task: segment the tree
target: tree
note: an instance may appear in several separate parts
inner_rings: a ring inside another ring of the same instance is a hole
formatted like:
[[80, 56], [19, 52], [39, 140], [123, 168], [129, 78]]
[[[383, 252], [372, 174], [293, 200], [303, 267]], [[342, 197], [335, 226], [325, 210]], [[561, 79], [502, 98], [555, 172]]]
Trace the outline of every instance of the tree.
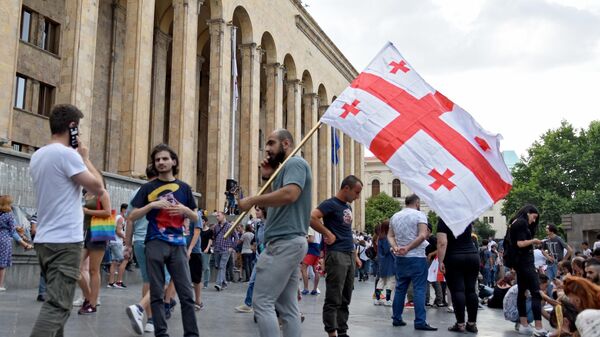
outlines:
[[430, 210], [427, 214], [428, 223], [432, 225], [432, 234], [436, 234], [437, 232], [437, 224], [438, 226], [439, 217], [434, 211]]
[[561, 215], [572, 213], [591, 213], [600, 212], [600, 145], [600, 121], [592, 121], [587, 129], [578, 130], [564, 120], [559, 128], [549, 130], [527, 150], [527, 155], [513, 169], [513, 188], [507, 197], [501, 213], [510, 219], [522, 206], [529, 203], [537, 206], [540, 211], [540, 224], [561, 224]]
[[495, 237], [496, 231], [490, 226], [488, 222], [484, 222], [480, 221], [478, 219], [474, 221], [473, 226], [473, 230], [477, 235], [480, 241], [484, 239], [493, 238]]
[[373, 233], [373, 229], [384, 220], [389, 219], [397, 212], [401, 210], [401, 207], [399, 202], [383, 192], [375, 196], [370, 197], [366, 202], [365, 211], [365, 231], [369, 233]]

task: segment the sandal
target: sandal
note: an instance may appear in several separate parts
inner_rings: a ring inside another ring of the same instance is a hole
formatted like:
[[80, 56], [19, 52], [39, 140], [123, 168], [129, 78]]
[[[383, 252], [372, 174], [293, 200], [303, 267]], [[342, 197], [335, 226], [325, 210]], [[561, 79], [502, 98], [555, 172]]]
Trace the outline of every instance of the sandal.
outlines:
[[467, 323], [465, 327], [466, 331], [473, 333], [478, 333], [478, 329], [476, 323]]
[[457, 332], [465, 333], [465, 325], [463, 324], [455, 323], [454, 325], [448, 328], [448, 331]]

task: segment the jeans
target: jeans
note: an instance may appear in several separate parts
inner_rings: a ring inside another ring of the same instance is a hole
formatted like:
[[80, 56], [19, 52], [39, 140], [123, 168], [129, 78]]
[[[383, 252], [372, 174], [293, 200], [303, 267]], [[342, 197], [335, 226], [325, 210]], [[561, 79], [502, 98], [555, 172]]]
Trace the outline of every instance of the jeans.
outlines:
[[145, 244], [143, 240], [135, 240], [137, 241], [133, 241], [133, 244], [134, 254], [136, 257], [141, 274], [143, 282], [144, 283], [149, 283], [149, 279], [147, 270], [147, 266], [145, 248]]
[[337, 331], [338, 335], [345, 334], [348, 328], [347, 322], [349, 315], [349, 306], [354, 285], [354, 274], [355, 264], [353, 252], [348, 252], [328, 251], [325, 258], [326, 282], [326, 293], [322, 316], [326, 333]]
[[474, 323], [477, 319], [478, 303], [478, 299], [476, 291], [476, 284], [479, 271], [479, 256], [475, 253], [471, 254], [457, 254], [447, 255], [444, 262], [446, 267], [446, 281], [450, 290], [452, 301], [454, 307], [456, 323], [465, 323], [465, 307], [468, 314], [468, 322]]
[[47, 290], [46, 281], [45, 277], [44, 277], [43, 273], [40, 273], [39, 283], [38, 288], [38, 295], [45, 295]]
[[211, 254], [209, 253], [202, 253], [203, 276], [203, 282], [205, 287], [207, 287], [210, 280], [211, 273], [211, 269], [210, 262]]
[[557, 267], [557, 263], [553, 263], [551, 264], [547, 264], [546, 274], [550, 280], [554, 280], [556, 277], [558, 273]]
[[404, 304], [409, 285], [412, 281], [414, 297], [413, 299], [415, 314], [414, 327], [421, 327], [427, 325], [425, 304], [427, 285], [427, 277], [428, 271], [427, 262], [425, 257], [396, 257], [395, 261], [396, 267], [396, 287], [393, 305], [393, 315], [392, 317], [394, 321], [402, 321], [402, 315], [404, 308]]
[[218, 271], [217, 272], [216, 285], [222, 286], [225, 282], [226, 278], [226, 270], [228, 261], [230, 258], [231, 252], [227, 251], [223, 252], [216, 252], [214, 253], [215, 261], [215, 265]]
[[255, 267], [256, 271], [256, 282], [254, 290], [253, 304], [260, 334], [261, 337], [280, 337], [280, 328], [276, 313], [276, 308], [282, 323], [282, 337], [300, 337], [302, 333], [300, 315], [297, 296], [300, 274], [299, 265], [307, 253], [308, 244], [304, 235], [288, 240], [282, 239], [270, 242], [262, 253]]
[[41, 337], [43, 336], [60, 337], [64, 336], [64, 326], [70, 316], [76, 285], [80, 275], [79, 268], [82, 250], [82, 243], [38, 243], [35, 245], [41, 270], [47, 281], [46, 300], [43, 304], [33, 328], [30, 337]]
[[250, 307], [252, 306], [252, 299], [255, 281], [256, 279], [256, 267], [254, 266], [252, 270], [249, 282], [245, 300], [244, 301], [245, 304]]
[[243, 263], [243, 267], [245, 275], [245, 281], [249, 281], [252, 271], [254, 267], [254, 260], [255, 254], [253, 253], [246, 253], [242, 254]]
[[192, 289], [188, 262], [185, 246], [176, 246], [160, 240], [153, 240], [146, 243], [147, 268], [150, 279], [150, 294], [155, 332], [155, 336], [160, 337], [168, 337], [166, 320], [165, 315], [165, 306], [163, 300], [164, 296], [165, 274], [164, 267], [166, 266], [174, 283], [177, 294], [180, 301], [183, 327], [184, 331], [184, 337], [195, 337], [199, 336], [194, 306], [194, 295]]

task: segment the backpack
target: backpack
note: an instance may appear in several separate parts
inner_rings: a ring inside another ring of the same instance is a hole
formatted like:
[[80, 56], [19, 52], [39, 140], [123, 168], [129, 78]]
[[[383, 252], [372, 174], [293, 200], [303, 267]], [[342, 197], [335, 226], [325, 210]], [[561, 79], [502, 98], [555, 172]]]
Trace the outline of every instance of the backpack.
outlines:
[[374, 260], [376, 259], [377, 255], [377, 251], [374, 246], [370, 246], [372, 247], [367, 248], [365, 252], [365, 254], [369, 259]]
[[516, 248], [512, 243], [510, 233], [511, 227], [509, 224], [502, 244], [503, 248], [503, 258], [504, 266], [513, 269], [516, 267], [517, 260], [517, 256], [518, 252]]

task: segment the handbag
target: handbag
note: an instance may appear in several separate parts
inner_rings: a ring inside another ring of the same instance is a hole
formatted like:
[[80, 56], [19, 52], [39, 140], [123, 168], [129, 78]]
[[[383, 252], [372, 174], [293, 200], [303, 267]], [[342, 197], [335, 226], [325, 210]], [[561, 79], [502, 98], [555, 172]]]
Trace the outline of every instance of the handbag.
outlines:
[[[90, 227], [90, 241], [95, 242], [108, 241], [115, 240], [116, 214], [116, 210], [111, 210], [111, 215], [108, 217], [102, 217], [92, 216]], [[98, 199], [97, 206], [97, 210], [101, 209], [101, 205]]]

